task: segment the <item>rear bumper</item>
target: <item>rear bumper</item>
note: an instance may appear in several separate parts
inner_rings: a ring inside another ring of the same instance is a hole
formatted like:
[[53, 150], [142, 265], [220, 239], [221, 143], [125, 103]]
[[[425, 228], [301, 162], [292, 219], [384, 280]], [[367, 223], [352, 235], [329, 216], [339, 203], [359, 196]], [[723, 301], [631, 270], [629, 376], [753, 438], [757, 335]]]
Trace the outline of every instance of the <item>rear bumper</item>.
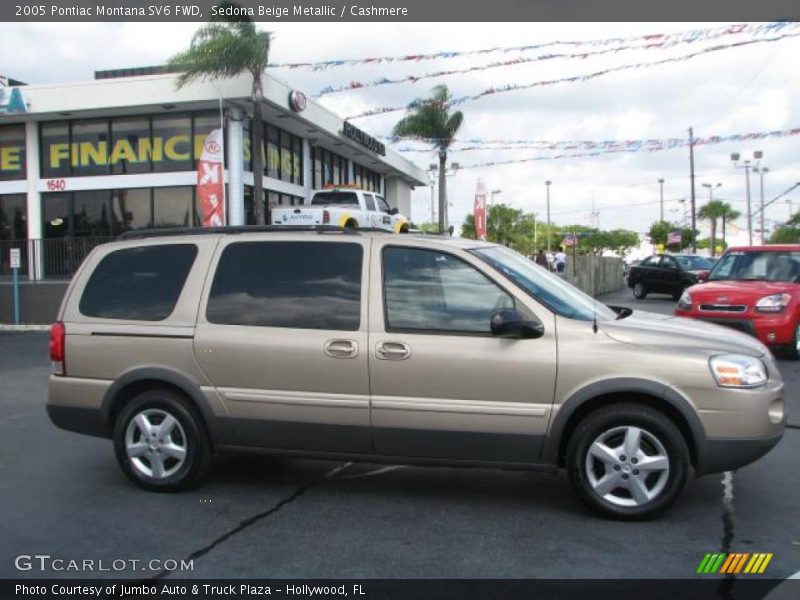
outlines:
[[65, 430], [100, 437], [111, 438], [111, 433], [108, 421], [105, 414], [99, 409], [49, 404], [46, 407], [49, 418], [54, 425]]
[[705, 450], [702, 463], [698, 465], [697, 471], [700, 475], [720, 472], [737, 469], [753, 462], [765, 455], [780, 442], [783, 436], [784, 431], [782, 427], [780, 433], [776, 435], [768, 437], [748, 439], [706, 439], [705, 444]]

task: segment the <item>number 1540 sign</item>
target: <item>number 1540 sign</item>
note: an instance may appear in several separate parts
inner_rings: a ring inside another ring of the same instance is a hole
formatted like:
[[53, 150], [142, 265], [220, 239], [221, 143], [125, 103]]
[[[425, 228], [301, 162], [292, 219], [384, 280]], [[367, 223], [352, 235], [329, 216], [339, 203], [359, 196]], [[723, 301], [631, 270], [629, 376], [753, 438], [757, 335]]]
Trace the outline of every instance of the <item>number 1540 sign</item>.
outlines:
[[21, 266], [21, 260], [20, 249], [10, 249], [10, 269], [19, 269]]

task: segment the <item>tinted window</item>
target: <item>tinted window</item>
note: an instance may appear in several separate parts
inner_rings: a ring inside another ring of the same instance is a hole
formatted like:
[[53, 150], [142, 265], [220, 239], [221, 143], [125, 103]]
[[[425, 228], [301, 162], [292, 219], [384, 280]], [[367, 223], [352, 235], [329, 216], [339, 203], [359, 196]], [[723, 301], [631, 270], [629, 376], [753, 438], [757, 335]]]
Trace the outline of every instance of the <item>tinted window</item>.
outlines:
[[660, 256], [652, 256], [643, 260], [640, 264], [640, 266], [645, 267], [653, 267], [657, 266], [660, 260]]
[[779, 281], [794, 283], [800, 283], [800, 252], [782, 251], [752, 251], [742, 252], [736, 251], [727, 253], [723, 256], [712, 271], [709, 277], [710, 280], [756, 280]]
[[463, 261], [451, 255], [427, 250], [408, 248], [386, 248], [383, 252], [385, 311], [388, 329], [402, 329], [486, 333], [490, 333], [490, 319], [494, 309], [515, 307], [514, 300], [485, 276]]
[[373, 197], [372, 194], [366, 194], [365, 192], [364, 197], [367, 211], [375, 211], [376, 209], [375, 202]]
[[358, 206], [358, 199], [356, 194], [352, 192], [318, 192], [312, 199], [312, 205], [353, 205]]
[[228, 245], [221, 256], [211, 289], [206, 315], [209, 322], [222, 324], [355, 331], [360, 326], [362, 247], [357, 244], [326, 242], [241, 242]]
[[175, 244], [123, 249], [112, 252], [102, 259], [89, 279], [80, 302], [79, 310], [83, 315], [102, 318], [150, 321], [159, 321], [167, 318], [173, 311], [197, 253], [197, 246], [189, 244]]
[[715, 263], [711, 260], [705, 257], [688, 255], [678, 255], [673, 258], [686, 270], [708, 270], [712, 269]]
[[390, 213], [391, 209], [390, 208], [384, 199], [380, 196], [375, 196], [378, 205], [378, 209], [383, 212], [388, 213]]

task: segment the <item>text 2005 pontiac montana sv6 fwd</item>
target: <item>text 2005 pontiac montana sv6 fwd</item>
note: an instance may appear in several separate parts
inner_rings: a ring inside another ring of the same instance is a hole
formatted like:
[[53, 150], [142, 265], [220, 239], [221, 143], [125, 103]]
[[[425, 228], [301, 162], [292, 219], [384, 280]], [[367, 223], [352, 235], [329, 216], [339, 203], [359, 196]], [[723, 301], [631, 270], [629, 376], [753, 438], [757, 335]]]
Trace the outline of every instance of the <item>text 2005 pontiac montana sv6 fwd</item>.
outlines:
[[129, 479], [150, 490], [177, 490], [200, 480], [213, 451], [251, 451], [354, 460], [524, 468], [565, 467], [578, 494], [592, 508], [605, 516], [634, 519], [655, 516], [677, 499], [689, 476], [737, 468], [762, 456], [780, 440], [785, 423], [781, 377], [769, 352], [760, 342], [744, 334], [692, 320], [607, 308], [513, 251], [491, 243], [427, 236], [235, 228], [133, 237], [95, 248], [72, 280], [52, 331], [50, 353], [56, 369], [50, 380], [48, 410], [53, 423], [68, 430], [112, 438], [118, 461]]

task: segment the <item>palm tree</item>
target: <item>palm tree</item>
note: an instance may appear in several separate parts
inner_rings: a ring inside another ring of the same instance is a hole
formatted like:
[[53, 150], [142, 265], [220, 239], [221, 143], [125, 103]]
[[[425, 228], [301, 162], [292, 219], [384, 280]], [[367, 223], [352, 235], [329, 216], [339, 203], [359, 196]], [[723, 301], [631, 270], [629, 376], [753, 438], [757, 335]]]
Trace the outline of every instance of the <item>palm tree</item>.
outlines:
[[726, 228], [727, 222], [732, 221], [741, 217], [741, 213], [733, 208], [729, 203], [723, 202], [724, 208], [725, 206], [725, 211], [722, 216], [722, 237], [723, 247], [727, 249], [726, 236]]
[[[259, 224], [265, 223], [263, 176], [264, 169], [262, 153], [263, 137], [263, 126], [260, 109], [264, 100], [262, 75], [268, 63], [271, 33], [257, 30], [252, 21], [245, 16], [228, 20], [218, 17], [196, 31], [188, 49], [173, 56], [168, 62], [169, 67], [179, 70], [181, 74], [176, 82], [179, 89], [193, 80], [232, 78], [246, 71], [252, 76], [251, 97], [253, 115], [251, 149], [254, 178], [254, 203], [256, 219]], [[220, 6], [239, 6], [230, 2], [223, 2]]]
[[446, 85], [439, 85], [434, 88], [430, 97], [426, 99], [419, 99], [415, 101], [411, 113], [407, 115], [396, 124], [393, 131], [393, 136], [422, 140], [431, 142], [438, 151], [439, 163], [439, 230], [442, 234], [447, 227], [446, 202], [446, 167], [447, 153], [454, 140], [455, 136], [463, 121], [463, 114], [459, 111], [449, 114], [449, 105], [452, 98]]
[[711, 200], [698, 211], [697, 215], [700, 219], [704, 219], [710, 221], [711, 231], [711, 255], [714, 256], [716, 249], [716, 230], [718, 221], [726, 212], [726, 208], [724, 203], [718, 200]]

